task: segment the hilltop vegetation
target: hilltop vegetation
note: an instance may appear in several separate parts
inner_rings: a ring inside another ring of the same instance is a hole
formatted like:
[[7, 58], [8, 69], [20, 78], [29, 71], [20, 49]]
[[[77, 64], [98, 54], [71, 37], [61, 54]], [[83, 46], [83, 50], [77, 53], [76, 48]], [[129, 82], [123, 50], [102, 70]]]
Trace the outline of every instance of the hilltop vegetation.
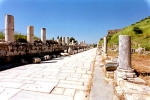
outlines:
[[[27, 40], [27, 35], [21, 33], [15, 32], [15, 36], [14, 34], [15, 40], [22, 39]], [[3, 32], [1, 30], [0, 32], [0, 39], [5, 39], [5, 36]], [[74, 37], [70, 37], [69, 40], [71, 43], [73, 39], [75, 44], [77, 41]], [[34, 40], [38, 40], [41, 39], [36, 36], [34, 36]], [[51, 40], [55, 41], [54, 40], [54, 36], [52, 39], [48, 39]], [[62, 40], [62, 37], [60, 37], [60, 40]], [[59, 37], [58, 35], [57, 40]]]
[[[17, 40], [21, 38], [27, 40], [27, 35], [26, 35], [19, 33], [15, 32], [15, 36], [14, 34], [15, 40]], [[4, 33], [1, 31], [0, 32], [0, 39], [4, 39], [5, 37]], [[34, 36], [34, 38], [35, 40], [40, 39], [38, 37]]]
[[[110, 35], [107, 37], [108, 41], [108, 46], [114, 45], [112, 44], [114, 43], [118, 44], [118, 36], [121, 35], [129, 35], [131, 36], [132, 46], [133, 47], [135, 48], [140, 47], [145, 47], [146, 50], [150, 50], [150, 16], [147, 17], [133, 24], [131, 24], [131, 25], [124, 28], [123, 29], [123, 30], [117, 33]], [[102, 44], [103, 40], [99, 40], [101, 41], [98, 43]]]

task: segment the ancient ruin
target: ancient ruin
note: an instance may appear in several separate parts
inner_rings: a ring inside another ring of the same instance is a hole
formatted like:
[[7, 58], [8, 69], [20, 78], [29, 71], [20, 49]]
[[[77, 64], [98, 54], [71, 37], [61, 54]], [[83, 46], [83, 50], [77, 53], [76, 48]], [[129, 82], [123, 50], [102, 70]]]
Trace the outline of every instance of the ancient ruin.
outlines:
[[131, 37], [126, 35], [119, 35], [119, 65], [115, 73], [115, 79], [118, 84], [119, 84], [120, 79], [123, 79], [132, 78], [136, 77], [136, 74], [135, 74], [133, 69], [131, 67]]
[[89, 50], [89, 46], [86, 46], [84, 41], [84, 45], [74, 45], [74, 44], [70, 46], [69, 43], [69, 38], [68, 36], [65, 42], [65, 37], [62, 37], [62, 43], [60, 39], [57, 39], [57, 42], [53, 41], [55, 40], [46, 40], [46, 28], [42, 28], [41, 31], [41, 40], [34, 40], [34, 26], [27, 26], [27, 40], [21, 39], [16, 40], [18, 41], [14, 41], [14, 16], [10, 15], [5, 15], [5, 42], [1, 42], [0, 45], [0, 59], [1, 65], [8, 63], [22, 62], [23, 63], [38, 63], [42, 61], [40, 60], [48, 60], [50, 59], [50, 55], [61, 55], [64, 51], [69, 49], [69, 54], [74, 54], [74, 50], [76, 54], [81, 48], [82, 51], [87, 49], [88, 48]]
[[45, 45], [46, 43], [46, 28], [42, 28], [41, 31], [41, 40]]
[[5, 41], [9, 42], [7, 41], [11, 42], [14, 42], [14, 16], [10, 15], [5, 15]]

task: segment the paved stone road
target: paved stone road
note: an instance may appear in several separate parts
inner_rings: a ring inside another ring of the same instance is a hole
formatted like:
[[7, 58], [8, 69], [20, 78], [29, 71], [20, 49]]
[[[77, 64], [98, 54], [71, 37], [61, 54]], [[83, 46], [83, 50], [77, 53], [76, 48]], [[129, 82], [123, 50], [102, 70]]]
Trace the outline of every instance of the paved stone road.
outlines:
[[92, 49], [87, 51], [73, 55], [66, 57], [55, 58], [54, 60], [45, 61], [40, 64], [34, 64], [26, 65], [18, 67], [3, 71], [0, 72], [0, 100], [85, 100], [89, 98], [89, 89], [91, 78], [92, 78], [93, 62], [96, 53], [96, 49]]

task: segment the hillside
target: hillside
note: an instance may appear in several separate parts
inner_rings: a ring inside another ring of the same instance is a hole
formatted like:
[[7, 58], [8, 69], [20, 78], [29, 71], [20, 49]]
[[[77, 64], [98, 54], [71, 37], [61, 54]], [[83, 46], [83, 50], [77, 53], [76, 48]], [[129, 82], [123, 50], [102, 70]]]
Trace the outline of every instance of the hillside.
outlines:
[[[140, 47], [144, 47], [147, 49], [145, 50], [150, 50], [150, 16], [147, 17], [133, 24], [131, 24], [131, 25], [124, 28], [123, 29], [123, 30], [114, 34], [110, 35], [107, 37], [108, 41], [108, 46], [110, 46], [114, 43], [117, 43], [118, 45], [118, 35], [122, 34], [123, 35], [130, 35], [131, 37], [132, 43], [132, 47], [136, 48], [140, 46]], [[102, 44], [103, 40], [99, 40], [101, 41], [98, 43]]]
[[[15, 38], [15, 40], [20, 38], [25, 39], [27, 39], [27, 36], [23, 34], [19, 33], [16, 32], [14, 36]], [[4, 39], [5, 37], [2, 31], [0, 31], [0, 39]], [[39, 38], [35, 36], [34, 38], [35, 40], [39, 39]]]

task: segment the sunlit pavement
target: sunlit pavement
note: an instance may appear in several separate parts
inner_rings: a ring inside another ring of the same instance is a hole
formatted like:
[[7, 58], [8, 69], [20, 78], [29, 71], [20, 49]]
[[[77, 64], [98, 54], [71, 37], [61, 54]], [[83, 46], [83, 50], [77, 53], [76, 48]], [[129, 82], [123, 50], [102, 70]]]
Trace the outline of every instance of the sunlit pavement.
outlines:
[[87, 51], [86, 51], [73, 55], [65, 57], [56, 58], [52, 60], [41, 62], [43, 63], [37, 64], [32, 64], [21, 66], [3, 71], [0, 72], [0, 100], [82, 100], [86, 99], [85, 100], [89, 98], [89, 89], [92, 76], [93, 65], [93, 61], [96, 54], [96, 49], [91, 49]]

